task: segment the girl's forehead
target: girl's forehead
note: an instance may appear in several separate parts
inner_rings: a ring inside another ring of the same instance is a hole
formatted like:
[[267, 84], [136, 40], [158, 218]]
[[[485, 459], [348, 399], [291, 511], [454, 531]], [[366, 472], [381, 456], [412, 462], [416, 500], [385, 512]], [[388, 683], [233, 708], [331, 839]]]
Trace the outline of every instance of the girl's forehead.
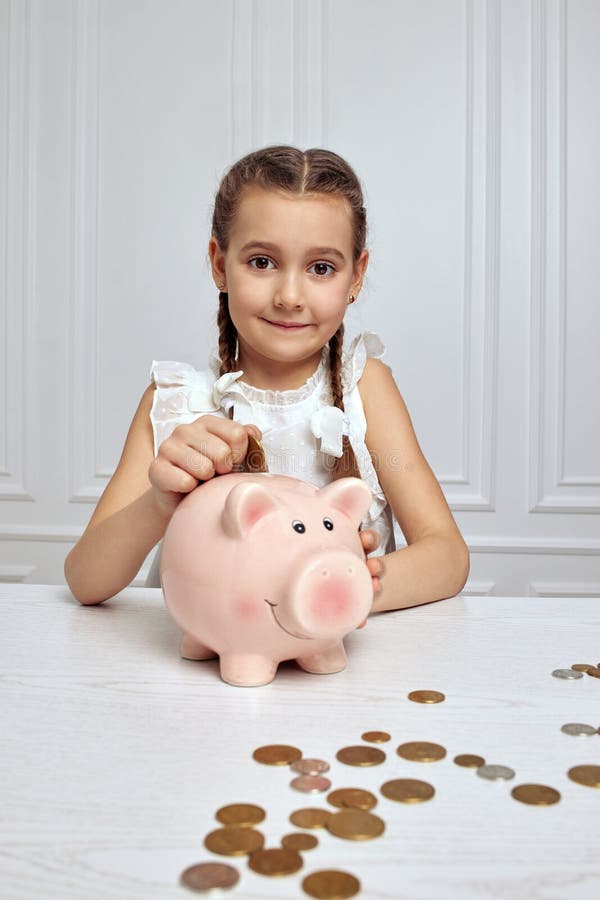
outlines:
[[298, 194], [252, 186], [243, 190], [232, 227], [231, 238], [246, 236], [247, 232], [252, 231], [252, 237], [258, 239], [265, 236], [265, 232], [281, 229], [301, 229], [308, 227], [322, 231], [324, 236], [336, 232], [339, 239], [352, 241], [352, 216], [349, 202], [342, 196], [316, 193]]

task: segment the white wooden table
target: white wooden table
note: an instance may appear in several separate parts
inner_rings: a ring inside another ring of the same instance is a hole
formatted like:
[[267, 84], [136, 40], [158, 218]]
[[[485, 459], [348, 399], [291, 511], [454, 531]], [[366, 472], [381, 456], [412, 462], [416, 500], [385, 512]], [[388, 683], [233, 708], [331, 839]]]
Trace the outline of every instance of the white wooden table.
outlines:
[[[559, 730], [567, 721], [600, 725], [600, 680], [586, 676], [572, 683], [551, 677], [551, 670], [578, 662], [600, 662], [600, 599], [460, 598], [375, 617], [346, 640], [350, 664], [343, 674], [312, 676], [291, 663], [281, 666], [273, 684], [259, 688], [234, 688], [220, 681], [215, 662], [189, 662], [178, 657], [179, 632], [166, 611], [160, 590], [133, 588], [99, 607], [80, 607], [65, 587], [2, 585], [1, 673], [2, 677], [0, 891], [3, 900], [41, 898], [116, 900], [185, 898], [195, 896], [177, 882], [184, 867], [200, 861], [230, 861], [242, 875], [229, 897], [300, 899], [302, 876], [320, 868], [343, 868], [361, 879], [361, 898], [556, 900], [600, 897], [600, 791], [570, 782], [565, 772], [573, 765], [600, 762], [600, 737], [569, 737]], [[251, 751], [266, 743], [293, 743], [307, 755], [330, 760], [333, 787], [366, 787], [380, 796], [375, 812], [386, 821], [385, 835], [373, 841], [353, 843], [319, 831], [319, 847], [304, 854], [304, 869], [291, 877], [272, 879], [253, 873], [244, 860], [216, 857], [203, 847], [204, 836], [218, 825], [213, 814], [222, 805], [234, 802], [260, 803], [268, 812], [261, 826], [269, 847], [294, 828], [287, 819], [292, 810], [308, 806], [328, 807], [325, 797], [300, 794], [289, 787], [290, 770], [256, 764]], [[366, 770], [337, 763], [336, 750], [358, 742], [364, 729], [389, 730], [386, 763]], [[397, 777], [417, 777], [435, 785], [434, 800], [417, 806], [395, 803], [378, 794], [382, 782]], [[489, 782], [452, 762], [458, 753], [475, 753], [516, 770], [513, 782]], [[523, 805], [510, 796], [512, 786], [537, 781], [557, 788], [563, 797], [557, 805], [541, 808]], [[403, 761], [395, 752], [399, 742], [427, 740], [442, 744], [448, 752], [444, 760], [427, 764]], [[407, 700], [409, 690], [438, 689], [446, 694], [446, 702], [428, 707]]]

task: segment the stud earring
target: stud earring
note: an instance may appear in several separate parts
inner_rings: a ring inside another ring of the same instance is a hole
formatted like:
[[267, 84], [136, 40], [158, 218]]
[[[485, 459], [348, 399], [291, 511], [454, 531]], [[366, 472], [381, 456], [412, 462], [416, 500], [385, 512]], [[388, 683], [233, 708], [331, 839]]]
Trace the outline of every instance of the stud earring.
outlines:
[[355, 299], [356, 299], [354, 295], [350, 295], [350, 296], [348, 300], [348, 304], [350, 304], [354, 303]]

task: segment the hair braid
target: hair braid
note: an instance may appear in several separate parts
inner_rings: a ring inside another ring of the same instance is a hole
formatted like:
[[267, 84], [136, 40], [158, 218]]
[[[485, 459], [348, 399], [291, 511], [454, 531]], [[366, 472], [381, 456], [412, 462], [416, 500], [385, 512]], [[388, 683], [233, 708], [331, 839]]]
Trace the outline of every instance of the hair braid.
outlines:
[[[343, 394], [343, 387], [341, 379], [342, 355], [344, 328], [343, 322], [329, 342], [329, 365], [332, 396], [334, 406], [344, 411]], [[348, 437], [344, 435], [342, 441], [342, 456], [336, 461], [332, 471], [332, 480], [350, 476], [360, 478], [360, 473], [352, 446]]]
[[224, 292], [219, 292], [219, 307], [217, 321], [219, 332], [218, 346], [220, 362], [220, 365], [219, 376], [234, 371], [236, 358], [237, 332], [229, 314], [228, 303], [228, 294]]

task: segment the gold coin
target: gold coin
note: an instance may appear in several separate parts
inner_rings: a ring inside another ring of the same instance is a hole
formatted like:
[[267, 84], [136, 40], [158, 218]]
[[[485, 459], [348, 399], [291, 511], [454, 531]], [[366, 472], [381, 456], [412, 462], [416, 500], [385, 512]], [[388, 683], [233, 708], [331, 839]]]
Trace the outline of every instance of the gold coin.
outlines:
[[259, 832], [251, 828], [243, 827], [225, 827], [211, 832], [206, 836], [204, 843], [208, 850], [221, 855], [240, 856], [249, 854], [263, 847], [265, 837]]
[[230, 804], [219, 809], [215, 815], [216, 819], [225, 825], [231, 826], [250, 827], [259, 823], [265, 819], [266, 813], [261, 807], [251, 804]]
[[582, 785], [591, 787], [600, 788], [600, 765], [579, 765], [568, 770], [568, 777], [573, 781]]
[[281, 848], [258, 849], [250, 855], [248, 863], [250, 868], [254, 871], [260, 874], [271, 877], [278, 877], [290, 875], [298, 871], [303, 865], [303, 859], [296, 850]]
[[381, 793], [389, 799], [400, 802], [409, 803], [417, 803], [429, 800], [434, 796], [435, 792], [433, 786], [423, 781], [412, 779], [395, 779], [384, 783], [381, 788]]
[[345, 900], [356, 895], [360, 891], [361, 887], [359, 880], [350, 874], [339, 870], [320, 870], [305, 877], [302, 882], [302, 889], [310, 896], [322, 900]]
[[233, 887], [239, 880], [239, 873], [234, 867], [220, 863], [202, 863], [188, 867], [182, 874], [180, 878], [181, 884], [193, 890], [205, 892], [215, 888], [224, 889]]
[[346, 809], [331, 815], [326, 826], [329, 832], [341, 838], [358, 841], [372, 839], [382, 834], [385, 829], [385, 823], [376, 815], [362, 810]]
[[459, 754], [454, 759], [454, 763], [462, 767], [473, 768], [478, 768], [485, 764], [485, 759], [481, 756], [469, 754]]
[[539, 784], [523, 784], [512, 789], [511, 793], [514, 798], [519, 801], [531, 805], [548, 806], [559, 802], [561, 796], [559, 792], [553, 788]]
[[408, 699], [415, 702], [426, 704], [433, 704], [441, 702], [445, 700], [445, 695], [441, 692], [430, 690], [417, 690], [409, 693], [408, 695]]
[[266, 473], [268, 470], [266, 463], [265, 452], [262, 443], [251, 434], [248, 434], [248, 439], [246, 456], [242, 464], [238, 468], [240, 471], [252, 473]]
[[281, 840], [281, 843], [284, 848], [294, 850], [300, 852], [312, 849], [318, 844], [318, 839], [313, 835], [302, 832], [296, 832], [285, 835]]
[[377, 805], [377, 798], [369, 791], [357, 788], [345, 788], [332, 791], [327, 797], [328, 802], [338, 808], [351, 808], [369, 810]]
[[384, 731], [367, 731], [362, 734], [361, 737], [362, 740], [373, 743], [383, 743], [389, 741], [391, 738], [390, 734]]
[[587, 670], [587, 674], [595, 678], [600, 678], [600, 667], [589, 667]]
[[593, 664], [573, 664], [571, 667], [573, 670], [583, 672], [587, 672], [590, 668], [594, 668]]
[[305, 828], [316, 829], [325, 827], [331, 815], [328, 810], [317, 808], [305, 808], [294, 811], [289, 818], [291, 823], [298, 827]]
[[397, 754], [403, 758], [411, 761], [428, 762], [438, 761], [442, 759], [446, 756], [446, 750], [440, 745], [433, 743], [416, 741], [418, 742], [410, 742], [400, 745], [397, 749]]
[[257, 748], [253, 753], [253, 758], [258, 762], [269, 765], [287, 765], [301, 758], [302, 754], [300, 750], [292, 746], [284, 745], [267, 745]]
[[340, 749], [336, 754], [336, 758], [341, 762], [348, 765], [364, 767], [381, 764], [385, 761], [386, 755], [383, 751], [375, 747], [363, 746], [351, 746]]

